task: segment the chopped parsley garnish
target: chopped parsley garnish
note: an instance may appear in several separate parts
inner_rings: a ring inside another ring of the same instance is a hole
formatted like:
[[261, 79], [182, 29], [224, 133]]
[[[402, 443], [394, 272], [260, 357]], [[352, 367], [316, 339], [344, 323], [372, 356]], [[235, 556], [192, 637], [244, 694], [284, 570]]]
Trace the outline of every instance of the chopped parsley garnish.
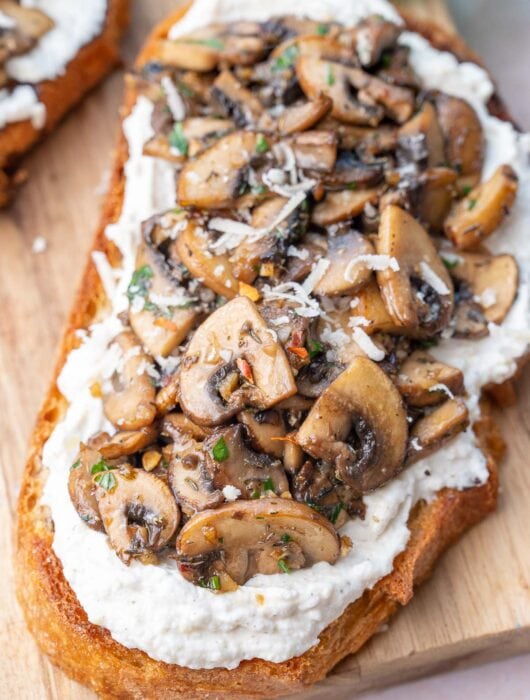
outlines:
[[99, 473], [95, 476], [95, 480], [98, 485], [107, 491], [111, 491], [117, 486], [117, 481], [115, 475], [108, 471]]
[[111, 469], [115, 469], [116, 467], [110, 465], [103, 459], [100, 460], [100, 461], [94, 464], [91, 468], [91, 473], [92, 475], [111, 470]]
[[471, 192], [472, 188], [472, 186], [470, 185], [463, 185], [461, 188], [461, 192], [462, 196], [466, 196]]
[[290, 568], [284, 559], [279, 559], [278, 562], [278, 567], [283, 573], [287, 573], [287, 574], [291, 573], [291, 569]]
[[358, 183], [356, 182], [349, 182], [347, 185], [347, 189], [355, 191], [358, 187]]
[[188, 152], [188, 142], [183, 132], [182, 122], [176, 122], [172, 131], [169, 137], [170, 145], [174, 148], [181, 154], [185, 156]]
[[328, 65], [326, 79], [328, 86], [333, 86], [335, 83], [335, 77], [332, 65]]
[[261, 495], [261, 490], [259, 489], [255, 489], [251, 494], [251, 499], [259, 499]]
[[213, 590], [220, 590], [221, 587], [220, 578], [218, 575], [214, 575], [209, 578], [208, 583], [208, 588], [212, 589]]
[[214, 38], [209, 38], [199, 39], [201, 38], [193, 39], [188, 39], [182, 40], [184, 43], [200, 45], [217, 50], [224, 50], [224, 43], [220, 39], [213, 37]]
[[74, 470], [80, 467], [81, 461], [82, 460], [78, 459], [71, 465], [71, 470]]
[[391, 54], [388, 52], [383, 52], [382, 56], [381, 57], [381, 63], [382, 67], [387, 68], [390, 66], [391, 62]]
[[442, 257], [442, 261], [445, 266], [448, 270], [452, 270], [453, 269], [459, 264], [459, 260], [450, 260]]
[[127, 296], [130, 303], [132, 303], [135, 297], [139, 296], [145, 299], [148, 293], [150, 282], [154, 275], [153, 271], [149, 265], [145, 265], [134, 271], [127, 289]]
[[212, 450], [212, 454], [215, 460], [220, 462], [228, 459], [229, 455], [229, 450], [224, 439], [224, 437], [220, 437], [218, 441], [215, 444]]
[[270, 147], [265, 137], [261, 134], [259, 134], [257, 138], [255, 149], [257, 153], [262, 154], [268, 151]]
[[272, 71], [278, 72], [289, 68], [293, 66], [299, 54], [299, 50], [298, 45], [294, 44], [285, 49], [285, 50], [275, 61], [272, 67]]
[[282, 542], [286, 544], [290, 542], [292, 540], [291, 536], [287, 533], [283, 533], [285, 534], [282, 534], [281, 538], [280, 538]]
[[323, 345], [318, 341], [314, 340], [310, 340], [307, 347], [308, 353], [311, 360], [323, 352]]
[[324, 24], [318, 24], [316, 30], [317, 34], [321, 36], [326, 36], [329, 32], [330, 28], [328, 25]]
[[185, 83], [181, 81], [180, 80], [177, 84], [178, 90], [186, 97], [192, 98], [196, 93]]
[[341, 503], [337, 503], [333, 508], [330, 514], [329, 518], [332, 523], [335, 524], [337, 520], [339, 515], [343, 508], [343, 504]]
[[468, 210], [473, 210], [477, 203], [477, 199], [470, 199], [468, 202]]
[[[257, 185], [252, 187], [252, 193], [257, 195], [261, 195], [266, 193], [268, 192], [268, 188], [264, 185], [263, 184], [259, 184]], [[259, 271], [259, 266], [256, 266], [258, 269]]]
[[426, 339], [422, 340], [419, 340], [418, 343], [423, 349], [428, 349], [437, 346], [438, 342], [436, 339]]
[[262, 487], [264, 492], [270, 491], [274, 491], [274, 484], [270, 476], [263, 483]]

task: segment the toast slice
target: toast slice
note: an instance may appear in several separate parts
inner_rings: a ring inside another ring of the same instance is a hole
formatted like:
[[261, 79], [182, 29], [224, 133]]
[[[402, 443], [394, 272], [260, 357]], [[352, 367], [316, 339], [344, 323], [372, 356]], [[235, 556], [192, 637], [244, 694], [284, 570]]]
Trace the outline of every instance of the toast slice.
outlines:
[[[105, 296], [96, 270], [91, 260], [87, 266], [62, 344], [55, 375], [35, 426], [19, 501], [16, 564], [17, 593], [29, 627], [43, 652], [69, 675], [104, 697], [224, 698], [275, 697], [300, 691], [325, 677], [340, 660], [358, 650], [392, 614], [411, 599], [415, 588], [430, 575], [437, 560], [446, 548], [495, 508], [497, 493], [497, 466], [503, 451], [503, 444], [484, 403], [481, 420], [474, 426], [483, 450], [488, 458], [489, 480], [482, 486], [461, 491], [443, 489], [431, 503], [419, 502], [408, 519], [411, 536], [406, 549], [395, 559], [393, 571], [346, 609], [343, 614], [323, 631], [318, 644], [300, 656], [281, 663], [273, 663], [257, 659], [242, 662], [237, 669], [195, 670], [154, 660], [142, 651], [126, 648], [113, 640], [108, 630], [91, 624], [63, 575], [62, 567], [52, 548], [53, 526], [48, 510], [39, 503], [46, 476], [41, 459], [43, 445], [65, 411], [66, 402], [57, 389], [55, 381], [69, 351], [77, 345], [76, 329], [88, 326], [105, 308]], [[105, 227], [119, 218], [124, 190], [124, 166], [127, 156], [127, 146], [122, 136], [117, 149], [112, 181], [93, 248], [104, 251], [112, 262], [117, 260], [117, 252], [104, 234]], [[407, 19], [408, 27], [422, 34], [437, 47], [452, 51], [461, 59], [476, 59], [459, 40], [432, 25]], [[156, 57], [156, 43], [183, 14], [179, 10], [155, 29], [140, 56], [139, 63]], [[135, 100], [134, 86], [127, 88], [124, 113], [129, 113]], [[491, 104], [496, 115], [506, 117], [499, 103]]]
[[30, 119], [8, 123], [4, 128], [0, 129], [0, 207], [6, 206], [11, 200], [18, 186], [25, 178], [24, 172], [19, 169], [20, 160], [39, 140], [52, 131], [68, 111], [72, 108], [112, 70], [119, 63], [119, 41], [128, 22], [129, 0], [109, 0], [104, 24], [99, 34], [81, 48], [76, 55], [65, 67], [65, 71], [53, 79], [43, 81], [35, 85], [39, 100], [46, 108], [46, 116], [42, 128], [37, 128]]

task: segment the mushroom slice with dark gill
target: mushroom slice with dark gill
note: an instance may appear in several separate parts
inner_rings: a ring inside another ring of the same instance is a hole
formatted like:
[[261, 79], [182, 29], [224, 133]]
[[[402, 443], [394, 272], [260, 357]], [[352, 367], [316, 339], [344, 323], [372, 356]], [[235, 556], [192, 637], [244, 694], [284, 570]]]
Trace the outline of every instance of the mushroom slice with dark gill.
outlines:
[[454, 303], [453, 286], [448, 271], [440, 258], [430, 237], [420, 224], [408, 213], [396, 205], [389, 205], [383, 210], [376, 247], [379, 254], [389, 256], [397, 261], [399, 269], [387, 268], [377, 272], [377, 279], [387, 310], [397, 324], [403, 327], [408, 335], [432, 335], [443, 329], [449, 323]]
[[466, 250], [475, 248], [498, 228], [502, 221], [509, 212], [517, 194], [518, 184], [518, 178], [512, 167], [508, 165], [503, 165], [498, 167], [490, 179], [482, 183], [475, 188], [462, 200], [454, 204], [445, 222], [445, 232], [458, 249]]
[[337, 157], [337, 137], [333, 132], [321, 130], [310, 130], [292, 136], [289, 141], [294, 155], [297, 166], [305, 170], [309, 170], [326, 173], [332, 171]]
[[284, 134], [291, 134], [295, 132], [302, 132], [313, 127], [318, 122], [331, 110], [332, 104], [332, 100], [324, 95], [318, 95], [315, 99], [295, 104], [285, 109], [278, 119], [278, 130]]
[[324, 561], [332, 564], [337, 560], [340, 550], [339, 539], [333, 525], [325, 518], [306, 505], [286, 499], [273, 498], [248, 501], [239, 501], [223, 505], [216, 510], [206, 511], [191, 518], [182, 529], [177, 541], [178, 566], [183, 576], [191, 582], [217, 590], [233, 589], [235, 583], [241, 585], [256, 574], [288, 573]]
[[223, 70], [214, 81], [211, 94], [212, 99], [220, 105], [222, 112], [240, 128], [257, 125], [258, 122], [263, 113], [263, 107], [258, 98], [249, 90], [245, 88], [229, 70]]
[[253, 409], [246, 409], [237, 415], [237, 420], [247, 427], [249, 434], [249, 439], [253, 448], [279, 459], [283, 459], [284, 449], [282, 438], [286, 436], [286, 429], [284, 421], [280, 410], [270, 409], [262, 411]]
[[27, 52], [35, 45], [40, 38], [54, 27], [54, 22], [49, 16], [37, 8], [23, 7], [18, 2], [3, 0], [0, 4], [0, 10], [4, 17], [0, 33], [0, 64], [4, 63], [10, 57]]
[[517, 263], [513, 256], [508, 254], [492, 255], [484, 253], [458, 253], [450, 272], [462, 290], [462, 285], [468, 289], [474, 302], [480, 306], [485, 321], [500, 324], [504, 320], [514, 301], [518, 290], [519, 274]]
[[193, 157], [207, 148], [222, 135], [235, 127], [233, 120], [211, 117], [193, 117], [177, 123], [168, 133], [158, 133], [146, 142], [143, 149], [145, 155], [161, 158], [176, 163], [185, 161], [187, 157]]
[[417, 407], [423, 407], [438, 404], [448, 396], [464, 393], [464, 377], [460, 370], [437, 360], [427, 352], [422, 350], [415, 350], [402, 364], [396, 377], [396, 386], [409, 405]]
[[443, 444], [467, 428], [469, 421], [468, 409], [463, 399], [455, 398], [446, 401], [416, 422], [411, 429], [407, 455], [407, 463], [412, 463], [434, 452]]
[[357, 357], [328, 387], [315, 403], [295, 437], [304, 450], [316, 458], [335, 463], [337, 477], [361, 494], [379, 487], [398, 473], [401, 468], [405, 454], [408, 430], [405, 410], [399, 393], [391, 381], [375, 362], [363, 357]]
[[362, 66], [368, 68], [375, 66], [380, 60], [384, 51], [394, 47], [401, 32], [401, 28], [379, 16], [371, 16], [360, 22], [352, 31], [358, 57]]
[[221, 138], [212, 146], [203, 152], [193, 160], [188, 161], [181, 171], [178, 179], [177, 194], [179, 203], [184, 206], [192, 206], [206, 209], [231, 207], [235, 205], [236, 201], [244, 192], [247, 186], [246, 171], [252, 159], [256, 157], [256, 145], [258, 137], [256, 133], [245, 131], [237, 131]]
[[122, 430], [137, 430], [151, 424], [156, 416], [155, 397], [155, 388], [147, 371], [150, 367], [155, 370], [153, 361], [142, 349], [135, 335], [130, 331], [124, 331], [116, 337], [115, 342], [121, 350], [122, 356], [121, 367], [117, 369], [111, 377], [112, 391], [104, 395], [104, 412], [107, 418], [118, 428]]
[[96, 495], [97, 485], [91, 471], [93, 466], [101, 462], [102, 458], [100, 452], [81, 443], [79, 454], [70, 469], [68, 480], [68, 490], [71, 501], [80, 518], [93, 530], [104, 531]]
[[265, 453], [257, 452], [252, 448], [249, 431], [245, 425], [238, 424], [216, 430], [203, 442], [203, 450], [206, 456], [205, 468], [210, 477], [213, 487], [221, 490], [227, 487], [234, 487], [239, 490], [243, 499], [256, 498], [270, 494], [279, 495], [289, 492], [289, 486], [282, 463], [279, 459], [275, 459]]
[[146, 562], [151, 561], [153, 553], [161, 550], [169, 541], [175, 532], [180, 520], [180, 511], [170, 490], [164, 482], [153, 474], [125, 465], [109, 472], [113, 480], [102, 486], [102, 478], [96, 495], [102, 520], [111, 545], [118, 555], [127, 564], [134, 557]]
[[129, 305], [129, 321], [133, 330], [149, 353], [165, 357], [183, 341], [200, 316], [200, 299], [190, 294], [186, 288], [187, 278], [174, 251], [169, 255], [167, 249], [168, 245], [172, 246], [172, 231], [174, 226], [185, 226], [186, 222], [181, 218], [167, 214], [162, 217], [156, 216], [142, 224], [142, 240], [137, 250], [136, 268], [128, 288]]
[[211, 314], [195, 332], [181, 365], [180, 392], [180, 403], [183, 410], [192, 420], [200, 425], [219, 425], [247, 407], [254, 407], [264, 410], [297, 393], [294, 378], [283, 348], [274, 338], [253, 303], [247, 297], [237, 297]]

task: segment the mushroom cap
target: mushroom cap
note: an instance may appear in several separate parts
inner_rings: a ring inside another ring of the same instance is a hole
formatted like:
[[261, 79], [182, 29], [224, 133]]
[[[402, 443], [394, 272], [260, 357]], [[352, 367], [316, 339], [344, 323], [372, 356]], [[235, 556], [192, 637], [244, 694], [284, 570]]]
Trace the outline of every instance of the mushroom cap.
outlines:
[[[339, 556], [339, 539], [333, 525], [316, 511], [305, 505], [288, 499], [272, 498], [228, 503], [214, 510], [204, 511], [191, 518], [182, 529], [177, 540], [177, 554], [183, 559], [202, 556], [217, 552], [224, 562], [225, 570], [233, 579], [242, 584], [255, 573], [272, 573], [266, 560], [262, 560], [259, 554], [272, 545], [279, 545], [279, 556], [277, 560], [282, 559], [282, 536], [288, 535], [290, 540], [299, 547], [303, 556], [301, 565], [310, 566], [322, 560], [333, 564]], [[182, 560], [178, 566], [186, 578], [191, 578], [190, 573]], [[277, 564], [274, 572], [280, 573], [281, 569]], [[234, 560], [234, 554], [243, 555]]]
[[[453, 310], [454, 298], [452, 281], [430, 237], [421, 225], [407, 212], [395, 205], [389, 205], [382, 212], [378, 238], [376, 246], [378, 253], [394, 257], [400, 266], [397, 271], [389, 267], [377, 272], [377, 279], [387, 310], [397, 324], [407, 329], [407, 334], [432, 335], [447, 326]], [[434, 283], [439, 289], [433, 288]]]
[[326, 257], [330, 264], [325, 273], [315, 285], [313, 292], [318, 295], [336, 296], [355, 292], [367, 283], [372, 274], [366, 263], [361, 260], [355, 264], [354, 259], [359, 256], [373, 254], [374, 248], [368, 238], [355, 231], [351, 231], [345, 234], [329, 238]]
[[459, 394], [464, 392], [464, 378], [462, 373], [459, 369], [438, 361], [428, 353], [422, 350], [415, 350], [403, 363], [395, 380], [400, 393], [404, 396], [409, 406], [422, 407], [438, 404], [450, 394]]
[[127, 563], [133, 557], [140, 557], [150, 551], [155, 552], [163, 548], [168, 542], [175, 532], [180, 520], [180, 511], [170, 490], [164, 482], [153, 474], [129, 466], [125, 466], [111, 472], [116, 484], [108, 490], [99, 487], [96, 494], [102, 520], [112, 546], [123, 561]]
[[[246, 406], [266, 409], [296, 393], [296, 386], [291, 369], [283, 348], [273, 337], [253, 302], [245, 297], [237, 297], [212, 313], [196, 331], [181, 364], [180, 393], [180, 403], [183, 411], [195, 422], [201, 425], [217, 425], [227, 420]], [[235, 388], [228, 400], [224, 400], [219, 393], [219, 381], [236, 372], [237, 359], [244, 360], [251, 372], [252, 382], [244, 381], [242, 386]]]
[[98, 451], [81, 444], [79, 456], [70, 469], [68, 477], [68, 490], [71, 501], [80, 518], [90, 527], [95, 530], [103, 531], [104, 529], [99, 510], [97, 499], [95, 495], [97, 488], [90, 471], [92, 466], [101, 460], [101, 456]]
[[401, 397], [392, 382], [376, 363], [364, 357], [356, 357], [348, 368], [333, 381], [317, 400], [297, 433], [296, 440], [311, 456], [335, 463], [337, 476], [360, 493], [370, 491], [380, 486], [394, 476], [402, 466], [405, 454], [408, 432], [406, 414]]

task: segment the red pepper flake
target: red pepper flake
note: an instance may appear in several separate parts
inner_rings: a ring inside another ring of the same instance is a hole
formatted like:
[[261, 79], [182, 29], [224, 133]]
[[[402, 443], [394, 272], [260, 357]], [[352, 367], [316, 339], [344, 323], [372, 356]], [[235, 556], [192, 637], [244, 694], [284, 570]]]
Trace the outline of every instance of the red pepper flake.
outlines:
[[304, 332], [299, 330], [293, 330], [291, 337], [292, 338], [291, 343], [291, 347], [302, 347], [305, 345], [304, 340]]
[[287, 349], [290, 352], [296, 355], [302, 359], [306, 359], [307, 358], [309, 354], [306, 348], [302, 347], [294, 346], [288, 346]]
[[254, 379], [251, 367], [249, 363], [245, 359], [241, 358], [237, 358], [236, 365], [238, 369], [242, 375], [249, 383], [254, 384]]

